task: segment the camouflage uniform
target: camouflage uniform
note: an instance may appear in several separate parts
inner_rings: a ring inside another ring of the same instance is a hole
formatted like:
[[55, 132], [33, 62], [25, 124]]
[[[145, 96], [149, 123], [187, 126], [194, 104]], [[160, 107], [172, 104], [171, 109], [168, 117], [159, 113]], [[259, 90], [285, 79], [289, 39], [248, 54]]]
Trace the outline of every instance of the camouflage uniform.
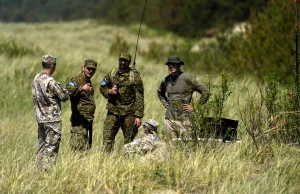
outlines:
[[[91, 148], [92, 142], [92, 126], [96, 107], [94, 99], [94, 90], [92, 86], [91, 80], [85, 76], [84, 72], [81, 72], [80, 74], [70, 80], [66, 87], [69, 92], [70, 97], [72, 114], [70, 119], [72, 128], [71, 129], [70, 146], [72, 150], [84, 151], [85, 150]], [[84, 67], [97, 69], [97, 62], [93, 60], [87, 59], [85, 63]], [[90, 85], [91, 90], [86, 91], [81, 88], [86, 84]]]
[[[158, 97], [164, 106], [168, 103], [168, 106], [165, 115], [165, 124], [167, 135], [171, 138], [186, 138], [190, 137], [189, 130], [191, 123], [189, 117], [190, 112], [183, 110], [183, 105], [191, 103], [193, 92], [196, 91], [201, 94], [200, 103], [205, 104], [209, 97], [209, 92], [203, 84], [199, 83], [194, 79], [194, 80], [187, 74], [181, 71], [180, 70], [178, 75], [174, 76], [171, 74], [167, 76], [162, 80], [160, 85], [157, 91]], [[169, 62], [178, 63], [183, 63], [178, 56], [171, 56], [166, 64]]]
[[[42, 72], [36, 75], [32, 83], [32, 92], [34, 108], [36, 114], [36, 118], [38, 125], [38, 130], [39, 148], [35, 160], [35, 166], [40, 170], [45, 171], [49, 170], [51, 166], [55, 163], [59, 149], [60, 144], [62, 127], [61, 117], [61, 101], [66, 102], [69, 97], [67, 90], [51, 76], [42, 71]], [[56, 64], [56, 58], [51, 55], [43, 55], [43, 62], [47, 63]]]
[[[166, 143], [157, 135], [157, 129], [158, 123], [152, 119], [148, 119], [143, 125], [143, 127], [149, 128], [150, 132], [146, 133], [144, 137], [137, 139], [130, 143], [124, 145], [124, 150], [125, 154], [130, 154], [134, 153], [142, 155], [141, 161], [142, 160], [154, 160], [159, 162], [166, 161], [168, 157], [168, 151]], [[150, 128], [155, 128], [155, 130], [154, 130]], [[157, 126], [153, 126], [153, 124], [155, 125]]]
[[[138, 131], [138, 127], [134, 125], [135, 118], [142, 118], [144, 111], [144, 92], [143, 83], [140, 74], [135, 70], [130, 68], [124, 72], [119, 69], [115, 69], [111, 71], [106, 75], [101, 83], [100, 88], [101, 93], [108, 101], [106, 109], [108, 110], [106, 119], [104, 121], [103, 138], [104, 149], [107, 151], [111, 151], [113, 147], [115, 137], [120, 127], [122, 129], [124, 137], [124, 143], [128, 143], [132, 141], [136, 135]], [[118, 94], [114, 95], [110, 95], [109, 90], [115, 85], [119, 86], [119, 90]], [[131, 57], [128, 53], [125, 57], [129, 56]], [[122, 52], [120, 56], [121, 58]]]

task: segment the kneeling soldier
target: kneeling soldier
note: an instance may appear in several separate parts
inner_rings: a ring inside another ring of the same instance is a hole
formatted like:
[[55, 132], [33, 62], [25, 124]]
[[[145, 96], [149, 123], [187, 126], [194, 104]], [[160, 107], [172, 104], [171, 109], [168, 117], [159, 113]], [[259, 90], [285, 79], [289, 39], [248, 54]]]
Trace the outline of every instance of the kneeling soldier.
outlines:
[[166, 143], [158, 136], [158, 132], [157, 129], [159, 124], [154, 120], [152, 119], [148, 119], [143, 123], [143, 127], [145, 135], [144, 137], [137, 139], [130, 143], [124, 145], [124, 148], [125, 154], [137, 153], [143, 156], [142, 160], [149, 160], [147, 159], [158, 161], [163, 161], [167, 160], [168, 156], [168, 151]]

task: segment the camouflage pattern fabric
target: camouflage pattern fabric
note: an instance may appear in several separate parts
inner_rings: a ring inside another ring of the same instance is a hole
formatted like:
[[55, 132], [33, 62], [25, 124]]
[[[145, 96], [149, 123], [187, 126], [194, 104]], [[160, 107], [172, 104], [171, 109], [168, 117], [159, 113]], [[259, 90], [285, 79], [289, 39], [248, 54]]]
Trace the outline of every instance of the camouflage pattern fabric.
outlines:
[[134, 123], [136, 116], [132, 114], [121, 116], [115, 115], [109, 112], [108, 112], [107, 116], [104, 122], [103, 133], [103, 141], [104, 149], [107, 151], [112, 151], [114, 145], [115, 139], [115, 137], [120, 127], [121, 127], [124, 137], [124, 142], [125, 144], [130, 142], [134, 139], [138, 132], [138, 127], [135, 126]]
[[50, 76], [43, 72], [42, 72], [38, 74], [37, 74], [34, 79], [32, 83], [32, 92], [34, 108], [36, 115], [36, 119], [38, 123], [52, 122], [61, 120], [61, 101], [65, 102], [69, 99], [69, 95], [67, 90], [59, 83]]
[[137, 139], [130, 143], [124, 145], [124, 150], [125, 154], [130, 154], [134, 153], [142, 155], [141, 161], [142, 160], [154, 160], [159, 162], [166, 161], [168, 158], [168, 151], [166, 143], [157, 135], [155, 134], [148, 134], [141, 138]]
[[[55, 163], [59, 149], [60, 142], [61, 136], [62, 125], [61, 120], [61, 101], [67, 101], [69, 97], [67, 90], [59, 83], [50, 76], [43, 72], [36, 75], [32, 83], [32, 92], [34, 108], [36, 115], [36, 119], [38, 123], [38, 127], [39, 149], [36, 156], [35, 161], [35, 165], [37, 170], [48, 171], [53, 164]], [[56, 61], [56, 57], [48, 56], [44, 59], [46, 60]]]
[[190, 120], [181, 121], [177, 121], [169, 119], [165, 119], [164, 122], [165, 127], [166, 131], [166, 136], [167, 134], [168, 139], [175, 139], [179, 138], [183, 140], [186, 140], [190, 138], [191, 136], [191, 124]]
[[76, 122], [72, 122], [70, 141], [70, 146], [72, 150], [77, 151], [84, 151], [90, 149], [92, 145], [92, 136], [93, 130], [92, 128], [93, 122], [87, 121], [83, 116], [82, 118], [77, 120]]
[[[107, 107], [108, 113], [104, 123], [103, 135], [103, 139], [104, 149], [108, 151], [112, 150], [114, 144], [114, 140], [120, 126], [122, 129], [125, 143], [128, 143], [132, 141], [136, 135], [138, 130], [134, 123], [135, 118], [142, 118], [144, 114], [144, 92], [143, 83], [141, 77], [137, 71], [132, 69], [130, 69], [125, 72], [117, 71], [115, 75], [111, 77], [113, 70], [106, 75], [101, 83], [100, 87], [100, 91], [103, 96], [108, 100]], [[115, 95], [109, 95], [108, 92], [114, 85], [119, 85], [119, 93]], [[130, 72], [134, 72], [134, 79], [130, 79]]]
[[[119, 70], [111, 80], [111, 76], [112, 71], [106, 75], [101, 83], [100, 87], [100, 91], [103, 96], [108, 100], [107, 107], [106, 107], [108, 111], [116, 115], [125, 116], [123, 115], [133, 114], [137, 117], [142, 118], [144, 114], [144, 91], [142, 79], [138, 72], [132, 69], [126, 72], [120, 72]], [[120, 85], [119, 92], [117, 95], [109, 95], [107, 91], [115, 85]], [[130, 71], [134, 71], [134, 82], [130, 81]]]
[[51, 63], [55, 63], [56, 65], [56, 57], [50, 54], [47, 54], [42, 57], [42, 62]]
[[131, 61], [131, 55], [130, 54], [125, 52], [121, 52], [119, 56], [119, 59], [125, 59], [129, 61]]
[[38, 171], [46, 171], [50, 170], [50, 169], [56, 161], [59, 150], [61, 138], [62, 123], [63, 122], [59, 121], [57, 122], [39, 123], [38, 126], [38, 131], [39, 149], [36, 155], [35, 162], [35, 166]]
[[[70, 96], [72, 114], [70, 119], [72, 127], [71, 130], [70, 145], [72, 150], [83, 151], [91, 148], [92, 142], [92, 125], [95, 111], [96, 107], [94, 99], [94, 90], [92, 86], [91, 80], [86, 78], [83, 72], [77, 76], [71, 79], [67, 86], [66, 86]], [[92, 90], [88, 91], [81, 90], [85, 84], [89, 84]]]
[[77, 76], [71, 79], [69, 83], [66, 86], [70, 96], [71, 106], [72, 113], [70, 121], [72, 122], [76, 122], [82, 116], [87, 120], [90, 122], [93, 121], [96, 107], [94, 99], [94, 89], [93, 89], [89, 91], [85, 91], [81, 89], [85, 84], [89, 84], [92, 88], [92, 84], [90, 79], [86, 79], [84, 73], [82, 72]]
[[200, 103], [202, 104], [206, 103], [209, 97], [209, 92], [206, 87], [202, 84], [198, 83], [196, 80], [192, 80], [190, 76], [186, 73], [180, 72], [180, 75], [175, 77], [176, 76], [169, 75], [163, 79], [157, 92], [159, 100], [161, 101], [164, 106], [167, 102], [169, 105], [166, 111], [165, 118], [178, 121], [181, 121], [189, 117], [189, 112], [183, 112], [183, 104], [190, 104], [192, 99], [192, 95], [195, 90], [201, 94]]

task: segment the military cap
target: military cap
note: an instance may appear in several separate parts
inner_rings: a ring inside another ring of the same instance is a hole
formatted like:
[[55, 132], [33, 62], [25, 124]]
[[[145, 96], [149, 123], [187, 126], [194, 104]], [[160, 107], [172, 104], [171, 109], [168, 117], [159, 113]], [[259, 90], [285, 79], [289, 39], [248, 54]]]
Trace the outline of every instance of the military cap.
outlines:
[[173, 56], [168, 57], [168, 61], [165, 63], [167, 65], [171, 63], [179, 64], [184, 65], [184, 62], [182, 61], [181, 60], [178, 56], [175, 55]]
[[121, 52], [119, 56], [119, 59], [125, 59], [129, 61], [131, 61], [131, 55], [130, 54], [125, 52]]
[[88, 68], [92, 68], [97, 69], [97, 62], [96, 61], [91, 59], [86, 59], [88, 60], [85, 60], [84, 66]]
[[50, 54], [47, 54], [43, 56], [42, 61], [43, 62], [51, 63], [55, 63], [56, 65], [56, 57]]
[[147, 128], [154, 131], [157, 131], [157, 127], [159, 126], [158, 122], [154, 121], [156, 120], [151, 119], [147, 119], [143, 124], [143, 127]]

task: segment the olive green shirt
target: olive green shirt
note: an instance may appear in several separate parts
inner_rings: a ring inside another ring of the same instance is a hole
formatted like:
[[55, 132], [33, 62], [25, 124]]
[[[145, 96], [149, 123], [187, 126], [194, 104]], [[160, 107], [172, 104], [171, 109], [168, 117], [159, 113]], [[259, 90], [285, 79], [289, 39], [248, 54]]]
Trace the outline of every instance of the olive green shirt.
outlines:
[[[82, 116], [90, 122], [93, 121], [95, 111], [96, 107], [94, 99], [94, 90], [92, 86], [91, 80], [86, 78], [83, 72], [80, 73], [80, 74], [75, 77], [74, 76], [66, 86], [70, 96], [72, 114], [71, 117], [71, 122], [75, 122], [76, 121]], [[82, 90], [82, 88], [85, 84], [89, 84], [89, 86], [93, 89], [89, 91], [86, 91]]]
[[[135, 70], [130, 68], [127, 72], [121, 72], [116, 69], [111, 71], [105, 76], [100, 85], [100, 91], [103, 96], [108, 100], [107, 107], [106, 107], [108, 111], [116, 115], [125, 116], [123, 115], [134, 114], [138, 118], [142, 118], [144, 114], [144, 89], [142, 79], [139, 73]], [[115, 85], [119, 85], [118, 94], [111, 95], [107, 92]], [[113, 73], [115, 70], [115, 74]]]
[[180, 121], [188, 117], [189, 112], [183, 111], [183, 104], [190, 104], [192, 99], [192, 95], [195, 90], [201, 94], [200, 101], [201, 105], [202, 104], [206, 103], [209, 97], [209, 92], [206, 87], [202, 84], [198, 83], [194, 78], [194, 80], [187, 74], [181, 71], [178, 76], [174, 76], [170, 75], [166, 76], [162, 81], [157, 91], [158, 97], [164, 106], [167, 104], [169, 104], [165, 114], [165, 118]]

